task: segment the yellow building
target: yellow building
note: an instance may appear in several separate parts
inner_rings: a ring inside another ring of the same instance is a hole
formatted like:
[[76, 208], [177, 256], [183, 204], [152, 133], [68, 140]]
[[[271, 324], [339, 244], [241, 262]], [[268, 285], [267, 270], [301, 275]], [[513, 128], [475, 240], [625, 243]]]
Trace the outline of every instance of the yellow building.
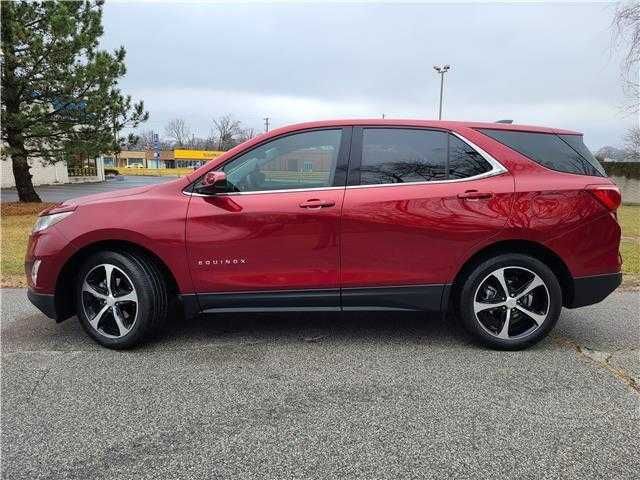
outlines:
[[200, 166], [209, 161], [223, 154], [225, 152], [219, 151], [200, 150], [180, 149], [174, 149], [173, 154], [174, 166], [178, 168], [193, 167]]
[[197, 150], [183, 149], [163, 150], [159, 152], [159, 158], [156, 158], [156, 151], [148, 149], [146, 150], [123, 150], [117, 156], [111, 155], [102, 155], [106, 168], [112, 168], [124, 167], [133, 168], [188, 168], [197, 167], [225, 153], [221, 151]]

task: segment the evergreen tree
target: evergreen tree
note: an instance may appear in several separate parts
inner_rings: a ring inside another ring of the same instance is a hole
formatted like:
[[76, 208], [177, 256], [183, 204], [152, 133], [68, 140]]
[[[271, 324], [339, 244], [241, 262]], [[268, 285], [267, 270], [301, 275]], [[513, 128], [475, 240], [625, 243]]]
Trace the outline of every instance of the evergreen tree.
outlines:
[[101, 154], [119, 151], [118, 132], [127, 127], [132, 128], [149, 118], [142, 102], [133, 104], [130, 96], [125, 95], [118, 89], [118, 81], [125, 73], [125, 49], [122, 47], [111, 53], [97, 48], [102, 33], [102, 0], [88, 1], [2, 2], [1, 22], [2, 68], [2, 136], [4, 156], [12, 159], [14, 176], [20, 201], [27, 202], [41, 201], [33, 187], [28, 159], [38, 159], [45, 163], [53, 163], [63, 160], [92, 159]]

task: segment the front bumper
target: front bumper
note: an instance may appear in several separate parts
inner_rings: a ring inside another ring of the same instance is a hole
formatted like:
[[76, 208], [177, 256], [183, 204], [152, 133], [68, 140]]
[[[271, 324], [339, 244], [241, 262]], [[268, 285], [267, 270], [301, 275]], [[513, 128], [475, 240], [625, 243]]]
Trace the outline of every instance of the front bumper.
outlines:
[[574, 279], [573, 297], [570, 303], [565, 306], [568, 308], [576, 308], [594, 304], [603, 300], [621, 284], [622, 280], [622, 273], [617, 273], [575, 278]]
[[43, 313], [48, 317], [57, 321], [58, 317], [55, 304], [55, 296], [52, 294], [47, 294], [39, 293], [35, 292], [31, 287], [27, 291], [27, 296], [30, 302], [35, 306]]

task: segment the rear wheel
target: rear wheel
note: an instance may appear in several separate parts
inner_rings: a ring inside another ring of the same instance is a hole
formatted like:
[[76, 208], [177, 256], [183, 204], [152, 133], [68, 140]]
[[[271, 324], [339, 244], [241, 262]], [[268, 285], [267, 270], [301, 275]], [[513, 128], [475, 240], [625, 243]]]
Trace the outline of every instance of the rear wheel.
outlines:
[[86, 260], [79, 272], [76, 291], [77, 315], [82, 325], [89, 335], [105, 347], [119, 349], [131, 347], [143, 341], [158, 323], [164, 320], [167, 314], [168, 297], [166, 284], [157, 266], [149, 259], [139, 254], [124, 252], [105, 251], [96, 253]]
[[558, 281], [551, 269], [537, 259], [521, 254], [505, 254], [490, 259], [478, 265], [467, 278], [460, 293], [459, 312], [463, 325], [478, 341], [492, 348], [507, 349], [522, 349], [534, 344], [543, 338], [554, 327], [562, 308], [562, 292]]

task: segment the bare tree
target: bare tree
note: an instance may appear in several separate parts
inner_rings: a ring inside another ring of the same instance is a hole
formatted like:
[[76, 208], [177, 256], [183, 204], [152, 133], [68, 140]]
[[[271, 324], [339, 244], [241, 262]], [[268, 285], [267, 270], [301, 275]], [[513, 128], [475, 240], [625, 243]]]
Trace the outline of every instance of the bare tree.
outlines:
[[186, 123], [184, 119], [176, 118], [169, 121], [165, 127], [165, 135], [174, 142], [176, 146], [181, 147], [187, 146], [187, 144], [192, 136], [191, 129]]
[[625, 148], [626, 160], [631, 161], [640, 161], [640, 127], [636, 126], [629, 129], [624, 137], [625, 144]]
[[[136, 134], [136, 142], [128, 146], [128, 148], [135, 149], [143, 149], [141, 150], [152, 149], [154, 146], [154, 140], [157, 133], [152, 130], [145, 130]], [[164, 139], [158, 136], [159, 147], [163, 150], [172, 148], [171, 143]]]
[[623, 89], [629, 101], [625, 108], [632, 113], [637, 113], [640, 109], [640, 78], [639, 74], [640, 60], [640, 2], [636, 1], [625, 2], [621, 3], [617, 6], [612, 25], [614, 36], [614, 41], [617, 46], [625, 49], [625, 53], [622, 67], [623, 85]]
[[156, 134], [153, 130], [144, 130], [137, 135], [138, 139], [135, 146], [139, 148], [147, 149], [153, 146], [154, 139]]
[[237, 138], [238, 144], [242, 143], [251, 139], [255, 137], [256, 136], [254, 128], [242, 128], [239, 132]]
[[206, 138], [198, 137], [192, 137], [189, 143], [189, 148], [201, 150], [215, 150], [217, 147], [217, 142], [215, 138], [211, 137]]
[[215, 137], [217, 138], [217, 146], [218, 150], [228, 150], [238, 144], [236, 137], [241, 133], [241, 122], [233, 118], [231, 114], [226, 114], [216, 119], [213, 119]]

